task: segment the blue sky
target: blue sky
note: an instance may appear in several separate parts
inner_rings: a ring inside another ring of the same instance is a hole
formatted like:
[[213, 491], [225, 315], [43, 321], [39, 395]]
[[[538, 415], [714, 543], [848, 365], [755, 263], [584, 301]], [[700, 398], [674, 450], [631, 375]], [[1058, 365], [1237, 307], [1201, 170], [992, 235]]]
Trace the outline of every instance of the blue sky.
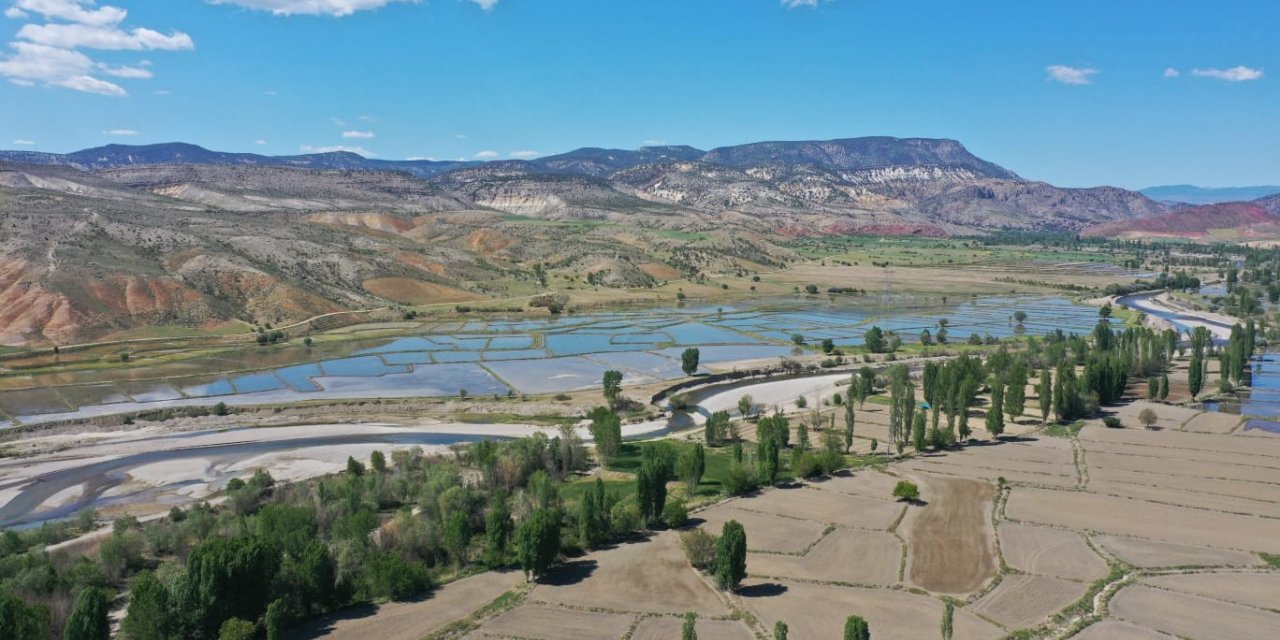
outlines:
[[772, 139], [819, 139], [873, 135], [957, 138], [977, 154], [1032, 178], [1067, 186], [1110, 184], [1132, 188], [1182, 182], [1211, 186], [1280, 183], [1280, 39], [1280, 3], [1273, 0], [685, 0], [68, 0], [0, 0], [0, 139], [0, 147], [64, 152], [113, 142], [136, 144], [181, 140], [220, 150], [289, 154], [347, 146], [384, 159], [521, 157], [591, 146], [634, 148], [643, 144], [689, 144], [703, 148]]

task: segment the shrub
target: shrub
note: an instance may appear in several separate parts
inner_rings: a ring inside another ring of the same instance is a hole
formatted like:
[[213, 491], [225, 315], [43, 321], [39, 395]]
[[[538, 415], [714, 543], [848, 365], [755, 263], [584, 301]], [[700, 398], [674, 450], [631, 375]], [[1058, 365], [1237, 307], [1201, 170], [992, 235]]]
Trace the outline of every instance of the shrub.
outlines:
[[635, 504], [620, 502], [613, 506], [610, 512], [610, 525], [611, 533], [615, 536], [625, 536], [638, 530], [641, 526], [641, 517]]
[[1112, 416], [1107, 416], [1102, 419], [1104, 424], [1107, 428], [1111, 428], [1115, 429], [1119, 428], [1123, 428], [1122, 421], [1118, 417]]
[[701, 571], [709, 571], [715, 564], [717, 541], [717, 537], [703, 529], [694, 529], [680, 534], [680, 538], [690, 565]]
[[668, 527], [675, 528], [679, 528], [684, 526], [688, 519], [688, 510], [683, 500], [677, 499], [672, 499], [667, 501], [662, 513], [662, 520]]
[[900, 501], [915, 502], [919, 500], [919, 490], [917, 484], [904, 480], [900, 480], [896, 485], [892, 492], [892, 496], [899, 499]]
[[721, 482], [726, 494], [732, 496], [741, 495], [750, 492], [757, 487], [755, 470], [739, 462], [734, 462], [729, 468]]

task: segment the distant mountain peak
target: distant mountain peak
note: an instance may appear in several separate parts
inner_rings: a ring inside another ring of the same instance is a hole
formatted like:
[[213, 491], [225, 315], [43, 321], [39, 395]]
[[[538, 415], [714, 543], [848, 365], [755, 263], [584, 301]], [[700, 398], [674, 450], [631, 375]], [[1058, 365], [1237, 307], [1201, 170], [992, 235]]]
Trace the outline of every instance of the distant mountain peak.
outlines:
[[1275, 194], [1280, 194], [1280, 186], [1254, 186], [1209, 188], [1186, 184], [1149, 187], [1139, 191], [1145, 195], [1157, 201], [1193, 204], [1216, 204], [1221, 203], [1251, 201]]

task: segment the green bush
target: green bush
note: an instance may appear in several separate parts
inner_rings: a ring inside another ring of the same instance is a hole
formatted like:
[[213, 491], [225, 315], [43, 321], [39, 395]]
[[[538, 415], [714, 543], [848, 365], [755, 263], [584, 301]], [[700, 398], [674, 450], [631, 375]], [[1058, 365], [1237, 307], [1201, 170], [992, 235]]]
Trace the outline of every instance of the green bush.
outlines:
[[679, 528], [684, 526], [688, 519], [688, 510], [683, 500], [676, 498], [667, 501], [662, 514], [662, 520], [668, 527], [675, 528]]
[[722, 485], [726, 494], [732, 496], [742, 495], [758, 488], [755, 470], [739, 462], [734, 462], [730, 466], [721, 480]]
[[915, 502], [919, 500], [919, 490], [917, 484], [904, 480], [900, 480], [896, 485], [892, 492], [892, 496], [899, 499], [900, 501]]

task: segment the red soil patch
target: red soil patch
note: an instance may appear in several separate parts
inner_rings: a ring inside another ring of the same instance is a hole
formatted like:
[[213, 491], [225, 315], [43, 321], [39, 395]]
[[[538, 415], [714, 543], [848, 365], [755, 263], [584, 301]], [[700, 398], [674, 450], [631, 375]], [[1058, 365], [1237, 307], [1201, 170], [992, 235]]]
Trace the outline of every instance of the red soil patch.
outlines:
[[482, 299], [481, 295], [437, 284], [406, 278], [388, 277], [390, 278], [376, 278], [367, 280], [362, 284], [365, 290], [379, 297], [396, 302], [416, 305], [425, 304], [460, 302]]
[[665, 264], [653, 262], [639, 265], [640, 269], [653, 278], [661, 280], [671, 280], [680, 278], [682, 274], [675, 269]]
[[471, 251], [488, 255], [502, 251], [516, 244], [516, 240], [498, 231], [483, 229], [479, 229], [468, 234], [465, 243], [466, 248]]
[[1215, 231], [1228, 230], [1249, 238], [1280, 237], [1280, 217], [1253, 203], [1225, 203], [1194, 207], [1171, 213], [1135, 220], [1109, 223], [1088, 228], [1081, 233], [1087, 237], [1122, 237], [1157, 236], [1198, 238], [1206, 236]]
[[439, 276], [446, 276], [446, 268], [443, 263], [432, 261], [420, 255], [406, 252], [398, 252], [395, 256], [397, 262], [416, 269], [423, 272]]

